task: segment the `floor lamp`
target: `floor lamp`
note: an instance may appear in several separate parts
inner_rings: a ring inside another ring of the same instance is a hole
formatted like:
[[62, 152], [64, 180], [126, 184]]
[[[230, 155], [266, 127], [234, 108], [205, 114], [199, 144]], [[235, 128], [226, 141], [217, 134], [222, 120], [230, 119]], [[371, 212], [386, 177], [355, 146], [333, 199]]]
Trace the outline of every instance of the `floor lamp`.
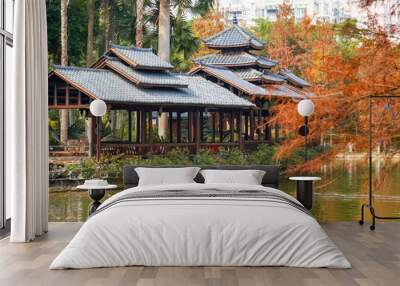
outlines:
[[373, 205], [372, 186], [372, 128], [372, 103], [373, 99], [384, 99], [395, 98], [400, 99], [400, 96], [388, 95], [384, 95], [380, 96], [369, 96], [368, 99], [368, 142], [369, 140], [368, 147], [368, 195], [369, 199], [368, 204], [363, 204], [361, 207], [361, 218], [359, 222], [360, 226], [364, 224], [364, 209], [367, 208], [369, 209], [372, 217], [372, 223], [370, 226], [370, 230], [375, 230], [376, 219], [387, 220], [396, 220], [400, 219], [400, 217], [390, 217], [380, 216], [376, 215], [375, 209]]

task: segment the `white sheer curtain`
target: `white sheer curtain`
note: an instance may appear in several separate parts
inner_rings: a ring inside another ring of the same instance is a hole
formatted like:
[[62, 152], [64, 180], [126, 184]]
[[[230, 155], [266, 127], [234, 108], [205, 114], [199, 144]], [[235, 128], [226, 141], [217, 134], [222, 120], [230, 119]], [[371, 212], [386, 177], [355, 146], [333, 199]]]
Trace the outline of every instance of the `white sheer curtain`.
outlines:
[[15, 2], [14, 35], [14, 58], [15, 62], [13, 74], [13, 95], [6, 99], [6, 187], [11, 189], [11, 233], [10, 242], [28, 242], [48, 231], [48, 139], [47, 76], [48, 72], [47, 51], [47, 32], [45, 0], [19, 0]]

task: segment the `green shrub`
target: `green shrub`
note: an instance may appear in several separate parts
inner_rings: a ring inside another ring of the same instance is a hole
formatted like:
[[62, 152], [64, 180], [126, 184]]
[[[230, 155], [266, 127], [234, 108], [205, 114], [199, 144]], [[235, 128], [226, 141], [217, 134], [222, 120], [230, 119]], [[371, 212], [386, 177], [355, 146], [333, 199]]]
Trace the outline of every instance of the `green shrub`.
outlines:
[[210, 154], [207, 150], [203, 150], [198, 154], [193, 157], [193, 163], [196, 165], [216, 165], [218, 162], [216, 155]]
[[238, 149], [236, 148], [237, 149], [224, 150], [220, 151], [219, 154], [219, 155], [222, 160], [219, 162], [225, 165], [247, 165], [247, 158], [246, 154], [242, 152]]
[[276, 146], [272, 145], [264, 144], [257, 146], [256, 150], [248, 154], [248, 162], [249, 164], [260, 165], [271, 165], [276, 163], [276, 162], [273, 158], [274, 155], [276, 151]]
[[81, 161], [81, 177], [84, 179], [89, 179], [93, 177], [95, 173], [96, 169], [96, 164], [94, 160], [92, 159], [83, 159], [85, 160]]

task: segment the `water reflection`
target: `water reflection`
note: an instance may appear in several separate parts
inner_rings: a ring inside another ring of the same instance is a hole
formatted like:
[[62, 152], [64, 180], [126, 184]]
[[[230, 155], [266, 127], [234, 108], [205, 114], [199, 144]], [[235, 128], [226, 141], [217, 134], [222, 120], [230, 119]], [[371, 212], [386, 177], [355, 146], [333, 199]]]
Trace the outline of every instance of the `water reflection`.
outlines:
[[[365, 165], [365, 161], [344, 161], [344, 160], [322, 166], [320, 174], [315, 174], [322, 176], [323, 180], [315, 184], [315, 195], [314, 204], [312, 212], [319, 221], [351, 221], [358, 220], [361, 205], [368, 201], [368, 187], [367, 183], [368, 175], [368, 170]], [[374, 191], [374, 204], [378, 214], [384, 216], [392, 215], [400, 216], [400, 176], [399, 167], [392, 168], [388, 170], [383, 167], [383, 162], [375, 161], [373, 176], [384, 177], [385, 179], [378, 182]], [[86, 191], [79, 191], [65, 190], [67, 191], [50, 192], [49, 221], [86, 221], [88, 214], [88, 208], [90, 201]], [[281, 179], [280, 189], [292, 195], [295, 195], [295, 183], [290, 181], [286, 178]], [[106, 198], [117, 192], [117, 191], [106, 192]]]

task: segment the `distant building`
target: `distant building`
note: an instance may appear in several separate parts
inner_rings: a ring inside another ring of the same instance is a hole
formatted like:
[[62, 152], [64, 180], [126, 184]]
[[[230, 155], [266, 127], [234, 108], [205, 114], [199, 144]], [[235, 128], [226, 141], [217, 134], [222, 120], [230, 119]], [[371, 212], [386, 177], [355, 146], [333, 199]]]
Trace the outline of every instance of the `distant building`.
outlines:
[[398, 4], [398, 0], [394, 0], [378, 1], [369, 7], [369, 9], [363, 9], [359, 6], [360, 0], [249, 0], [217, 0], [217, 8], [221, 13], [226, 21], [230, 22], [234, 14], [239, 19], [239, 23], [244, 26], [253, 26], [256, 18], [263, 18], [272, 21], [276, 20], [276, 16], [280, 5], [284, 3], [291, 4], [296, 21], [300, 21], [305, 16], [310, 17], [313, 22], [322, 21], [326, 21], [332, 23], [340, 23], [347, 19], [355, 19], [361, 26], [368, 21], [368, 12], [376, 16], [379, 24], [386, 28], [400, 25], [400, 14], [398, 10], [393, 13], [392, 8], [394, 4]]

